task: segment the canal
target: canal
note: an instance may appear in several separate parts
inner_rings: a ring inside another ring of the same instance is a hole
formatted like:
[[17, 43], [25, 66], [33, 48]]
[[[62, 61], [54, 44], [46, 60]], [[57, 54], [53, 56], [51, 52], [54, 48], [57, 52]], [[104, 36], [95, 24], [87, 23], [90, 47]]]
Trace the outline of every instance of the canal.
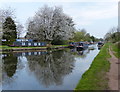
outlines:
[[93, 45], [95, 49], [93, 50], [89, 50], [89, 49], [82, 51], [76, 51], [76, 49], [69, 49], [67, 48], [63, 50], [51, 51], [43, 51], [25, 52], [17, 52], [3, 53], [1, 57], [2, 57], [2, 90], [73, 90], [76, 86], [83, 74], [90, 66], [93, 60], [99, 52], [97, 45]]

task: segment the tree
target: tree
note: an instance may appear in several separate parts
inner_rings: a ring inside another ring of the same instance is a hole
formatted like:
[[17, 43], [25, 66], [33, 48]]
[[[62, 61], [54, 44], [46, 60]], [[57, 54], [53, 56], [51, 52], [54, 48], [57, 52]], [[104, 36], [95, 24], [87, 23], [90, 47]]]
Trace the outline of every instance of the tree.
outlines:
[[4, 22], [5, 22], [6, 18], [9, 17], [13, 18], [14, 19], [15, 18], [14, 14], [14, 10], [9, 7], [10, 8], [4, 9], [0, 9], [0, 39], [2, 39], [3, 31], [2, 27]]
[[7, 17], [11, 17], [13, 20], [15, 18], [14, 11], [14, 10], [9, 7], [10, 8], [4, 9], [0, 9], [0, 23], [4, 23]]
[[16, 28], [17, 32], [17, 38], [20, 38], [23, 32], [24, 32], [24, 28], [22, 24], [18, 23]]
[[88, 33], [86, 33], [85, 38], [85, 40], [90, 42], [91, 41], [90, 34]]
[[106, 41], [112, 42], [116, 43], [114, 42], [119, 42], [120, 40], [120, 33], [119, 28], [112, 27], [114, 28], [110, 29], [111, 30], [107, 33], [106, 33], [105, 37], [104, 37]]
[[74, 41], [78, 42], [81, 41], [90, 41], [90, 34], [85, 31], [87, 30], [84, 29], [80, 30], [79, 28], [79, 30], [75, 32], [74, 37], [73, 36]]
[[13, 40], [14, 42], [17, 37], [16, 26], [17, 25], [13, 22], [15, 21], [10, 17], [7, 17], [4, 23], [3, 24], [3, 39], [6, 39], [7, 40], [5, 44], [8, 44], [6, 45], [11, 44], [13, 43]]
[[96, 37], [92, 36], [90, 37], [93, 42], [95, 42], [95, 38]]
[[29, 19], [28, 28], [27, 27], [28, 31], [26, 37], [29, 38], [40, 40], [46, 41], [61, 40], [67, 40], [73, 36], [74, 30], [74, 24], [72, 18], [71, 18], [65, 14], [64, 15], [63, 11], [61, 7], [49, 7], [45, 5], [44, 7], [39, 9], [38, 12], [37, 11], [35, 15], [30, 21]]
[[81, 32], [77, 31], [79, 32], [76, 32], [73, 39], [74, 39], [74, 41], [80, 42], [78, 41], [83, 41], [83, 37], [84, 37]]

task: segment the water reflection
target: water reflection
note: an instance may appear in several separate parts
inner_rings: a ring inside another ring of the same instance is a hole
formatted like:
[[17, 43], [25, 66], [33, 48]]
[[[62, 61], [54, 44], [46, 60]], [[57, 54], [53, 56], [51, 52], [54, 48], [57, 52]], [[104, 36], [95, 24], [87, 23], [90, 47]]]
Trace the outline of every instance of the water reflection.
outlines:
[[15, 56], [11, 53], [5, 53], [7, 54], [3, 54], [3, 59], [2, 57], [3, 62], [3, 66], [2, 64], [3, 69], [3, 73], [6, 73], [8, 77], [12, 77], [15, 73], [17, 68], [17, 64], [18, 60], [17, 62], [17, 57]]
[[78, 56], [82, 58], [86, 58], [87, 54], [91, 53], [90, 52], [90, 50], [89, 49], [83, 50], [78, 50], [75, 48], [71, 49], [70, 48], [70, 52], [73, 54]]
[[2, 91], [2, 54], [0, 52], [0, 91]]
[[15, 57], [16, 56], [18, 57], [21, 56], [31, 56], [38, 55], [42, 55], [47, 54], [47, 51], [38, 51], [34, 52], [17, 52], [13, 53]]
[[29, 72], [33, 72], [37, 80], [41, 83], [47, 87], [49, 87], [51, 85], [61, 85], [63, 81], [64, 77], [65, 76], [71, 73], [74, 67], [74, 56], [66, 51], [61, 50], [59, 51], [49, 52], [43, 51], [45, 52], [30, 52], [8, 53], [2, 55], [3, 63], [3, 80], [8, 80], [5, 82], [11, 82], [9, 81], [13, 78], [10, 78], [16, 73], [16, 69], [17, 71], [21, 71], [19, 70], [22, 69], [23, 65], [24, 64], [19, 62], [23, 60], [22, 59], [21, 57], [26, 57], [27, 59], [28, 64], [29, 68]]
[[34, 72], [34, 73], [36, 77], [39, 81], [40, 82], [47, 87], [51, 85], [61, 85], [63, 81], [64, 76], [65, 76], [70, 73], [71, 73], [74, 67], [74, 59], [73, 55], [72, 55], [69, 53], [65, 51], [61, 51], [57, 52], [54, 52], [39, 56], [40, 57], [36, 56], [27, 56], [28, 63], [29, 65], [30, 71]]
[[99, 50], [103, 47], [98, 47], [98, 51]]
[[78, 51], [79, 56], [80, 55], [83, 55], [83, 51]]
[[97, 49], [92, 51], [92, 50], [76, 51], [76, 49], [63, 49], [65, 50], [53, 51], [44, 51], [26, 52], [20, 52], [6, 53], [1, 55], [2, 59], [3, 66], [3, 75], [2, 73], [3, 79], [2, 78], [3, 82], [2, 81], [3, 89], [6, 90], [12, 90], [12, 89], [16, 90], [20, 89], [25, 90], [23, 89], [32, 90], [42, 90], [49, 89], [47, 90], [57, 89], [55, 90], [62, 89], [60, 90], [65, 89], [71, 90], [74, 89], [83, 73], [88, 69], [92, 61], [97, 54], [98, 53]]

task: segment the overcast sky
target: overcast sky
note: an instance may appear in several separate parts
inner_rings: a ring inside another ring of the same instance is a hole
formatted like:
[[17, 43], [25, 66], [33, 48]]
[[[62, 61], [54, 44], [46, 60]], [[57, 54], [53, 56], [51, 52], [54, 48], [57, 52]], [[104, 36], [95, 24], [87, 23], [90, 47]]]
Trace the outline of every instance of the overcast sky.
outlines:
[[119, 26], [118, 25], [118, 1], [116, 0], [81, 0], [1, 0], [0, 3], [0, 8], [6, 8], [10, 7], [14, 9], [15, 9], [15, 14], [17, 18], [17, 21], [20, 21], [24, 26], [28, 18], [34, 16], [34, 15], [37, 10], [45, 5], [52, 6], [61, 6], [63, 9], [64, 13], [65, 13], [71, 17], [72, 17], [76, 25], [74, 26], [78, 29], [82, 29], [82, 28], [86, 29], [87, 32], [94, 36], [100, 38], [105, 36], [106, 32], [108, 32], [110, 28]]

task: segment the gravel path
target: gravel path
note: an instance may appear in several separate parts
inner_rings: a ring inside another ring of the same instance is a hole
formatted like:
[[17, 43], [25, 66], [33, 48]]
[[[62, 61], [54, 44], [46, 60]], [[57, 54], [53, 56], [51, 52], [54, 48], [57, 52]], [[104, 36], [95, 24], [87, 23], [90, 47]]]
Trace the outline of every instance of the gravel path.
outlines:
[[[119, 78], [120, 79], [119, 77], [118, 79], [118, 64], [119, 66], [120, 64], [120, 62], [118, 62], [118, 58], [115, 57], [112, 50], [110, 49], [112, 48], [109, 48], [109, 52], [111, 56], [112, 57], [108, 59], [110, 62], [110, 69], [108, 73], [109, 83], [108, 83], [110, 90], [118, 90], [119, 89], [120, 91], [120, 86], [118, 89], [118, 80]], [[120, 74], [119, 76], [120, 78]]]

